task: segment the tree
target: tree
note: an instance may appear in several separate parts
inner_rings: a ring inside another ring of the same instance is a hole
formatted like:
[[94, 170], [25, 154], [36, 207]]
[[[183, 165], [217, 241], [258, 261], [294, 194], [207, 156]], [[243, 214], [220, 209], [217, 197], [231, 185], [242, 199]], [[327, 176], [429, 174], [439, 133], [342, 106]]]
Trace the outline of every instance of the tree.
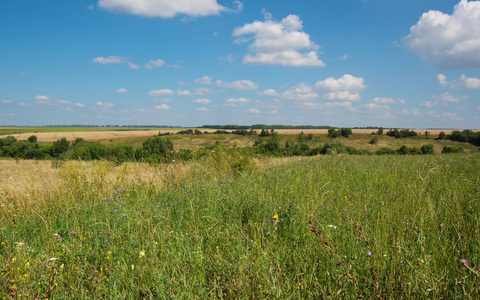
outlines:
[[446, 137], [445, 131], [444, 133], [443, 131], [439, 133], [439, 135], [438, 139], [440, 140], [444, 140]]
[[66, 152], [69, 148], [69, 142], [65, 139], [67, 138], [63, 138], [53, 143], [51, 151], [52, 151], [51, 155], [54, 157], [59, 157], [62, 153]]
[[33, 136], [30, 136], [27, 140], [31, 143], [37, 142], [37, 137], [35, 135], [31, 135]]
[[383, 131], [384, 131], [383, 127], [380, 127], [377, 132], [378, 135], [383, 135]]

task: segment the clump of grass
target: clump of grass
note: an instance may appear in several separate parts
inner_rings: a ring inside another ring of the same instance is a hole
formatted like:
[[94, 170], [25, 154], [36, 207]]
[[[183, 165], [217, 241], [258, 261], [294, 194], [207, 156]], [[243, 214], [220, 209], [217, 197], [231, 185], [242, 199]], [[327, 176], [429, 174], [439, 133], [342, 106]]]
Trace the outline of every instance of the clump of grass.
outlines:
[[[163, 177], [172, 184], [149, 184], [118, 187], [108, 174], [114, 169], [126, 183], [131, 171], [108, 165], [95, 165], [88, 177], [82, 177], [85, 166], [67, 163], [62, 178], [65, 199], [40, 207], [31, 204], [24, 207], [32, 213], [3, 218], [10, 207], [1, 207], [0, 246], [0, 293], [3, 298], [215, 298], [409, 298], [479, 298], [479, 250], [480, 218], [478, 155], [460, 155], [398, 156], [323, 156], [315, 158], [291, 160], [287, 163], [263, 164], [262, 171], [255, 169], [233, 172], [229, 161], [221, 162], [230, 166], [217, 168], [207, 156], [204, 166], [193, 166], [182, 176]], [[152, 166], [144, 165], [132, 173], [148, 172]], [[197, 176], [208, 169], [210, 176]], [[90, 186], [86, 180], [95, 180]], [[9, 202], [13, 198], [0, 198]]]

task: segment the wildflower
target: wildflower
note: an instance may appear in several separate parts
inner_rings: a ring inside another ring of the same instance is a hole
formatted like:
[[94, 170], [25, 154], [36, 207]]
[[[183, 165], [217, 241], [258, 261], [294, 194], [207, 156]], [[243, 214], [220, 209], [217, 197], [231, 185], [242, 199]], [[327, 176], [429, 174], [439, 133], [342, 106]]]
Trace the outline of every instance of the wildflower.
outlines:
[[71, 250], [68, 248], [69, 247], [65, 248], [65, 252], [67, 252], [67, 253]]
[[140, 258], [141, 258], [145, 256], [145, 252], [143, 249], [141, 252], [140, 250], [139, 257]]
[[327, 227], [336, 229], [338, 227], [333, 225], [328, 225]]
[[273, 217], [273, 219], [279, 219], [278, 215], [275, 214]]
[[71, 235], [75, 235], [76, 233], [73, 229], [70, 233]]
[[460, 264], [461, 263], [465, 265], [469, 264], [467, 263], [469, 262], [465, 259], [461, 259], [463, 260], [460, 260]]
[[371, 257], [372, 255], [371, 251], [370, 253], [369, 251], [367, 254], [368, 257]]
[[58, 258], [53, 257], [48, 260], [53, 261], [54, 261], [58, 259]]
[[267, 217], [266, 220], [266, 222], [269, 222], [270, 221]]
[[132, 263], [131, 268], [133, 271], [134, 269], [134, 265]]

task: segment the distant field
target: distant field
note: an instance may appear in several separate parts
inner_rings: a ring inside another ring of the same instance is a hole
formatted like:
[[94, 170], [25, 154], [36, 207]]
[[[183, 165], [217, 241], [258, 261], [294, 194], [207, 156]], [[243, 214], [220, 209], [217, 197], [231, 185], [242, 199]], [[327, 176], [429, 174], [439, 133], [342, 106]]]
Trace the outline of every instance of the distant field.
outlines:
[[[55, 141], [62, 138], [72, 141], [78, 138], [82, 138], [86, 140], [104, 140], [122, 138], [129, 138], [155, 136], [160, 131], [165, 132], [169, 132], [173, 134], [186, 129], [146, 128], [142, 129], [134, 128], [96, 127], [37, 127], [0, 127], [0, 137], [9, 135], [13, 136], [19, 140], [25, 140], [33, 134], [37, 136], [37, 140], [47, 142]], [[306, 134], [328, 134], [328, 129], [280, 129], [275, 131], [280, 134], [298, 134], [303, 131]], [[451, 129], [414, 129], [420, 134], [424, 134], [425, 131], [429, 131], [433, 135], [437, 135], [442, 131], [448, 134], [454, 131]], [[376, 131], [375, 129], [353, 129], [353, 134], [369, 134]], [[214, 132], [214, 129], [201, 129], [202, 132]], [[256, 130], [258, 134], [262, 130]]]

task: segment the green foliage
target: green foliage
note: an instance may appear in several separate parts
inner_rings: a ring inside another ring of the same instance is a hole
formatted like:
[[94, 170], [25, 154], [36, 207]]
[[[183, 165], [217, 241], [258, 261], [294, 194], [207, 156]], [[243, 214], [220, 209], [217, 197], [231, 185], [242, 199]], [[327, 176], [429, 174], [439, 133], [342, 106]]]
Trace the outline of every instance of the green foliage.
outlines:
[[142, 146], [143, 153], [141, 154], [141, 158], [147, 158], [147, 157], [159, 160], [167, 159], [167, 160], [172, 158], [173, 148], [173, 143], [168, 139], [164, 139], [161, 137], [156, 136], [145, 140]]
[[377, 132], [378, 135], [383, 135], [384, 130], [383, 127], [380, 127]]
[[327, 130], [329, 131], [328, 132], [327, 136], [331, 138], [335, 138], [339, 136], [342, 136], [347, 138], [352, 134], [352, 130], [349, 128], [342, 128], [338, 130], [333, 129], [335, 128], [331, 128]]
[[69, 148], [69, 142], [65, 139], [67, 138], [63, 138], [59, 140], [55, 141], [52, 146], [51, 153], [52, 157], [60, 157], [60, 155], [66, 152]]
[[455, 131], [451, 134], [447, 136], [448, 139], [452, 141], [465, 142], [467, 142], [477, 146], [480, 146], [480, 132], [474, 132], [471, 130], [465, 130], [461, 132], [459, 131]]
[[369, 144], [374, 144], [372, 145], [378, 144], [379, 138], [377, 137], [373, 137], [369, 142]]
[[33, 135], [31, 136], [27, 139], [30, 143], [34, 143], [37, 142], [37, 136]]
[[386, 135], [397, 138], [405, 138], [418, 136], [418, 133], [415, 131], [411, 131], [408, 129], [401, 130], [395, 129], [394, 130], [390, 129], [386, 134]]
[[462, 153], [464, 152], [464, 148], [459, 146], [444, 146], [442, 150], [442, 153]]
[[440, 132], [438, 138], [439, 140], [443, 140], [446, 139], [446, 135], [445, 132], [441, 131], [443, 132]]
[[432, 144], [427, 144], [429, 145], [423, 145], [421, 148], [421, 153], [424, 154], [434, 154], [434, 148]]

